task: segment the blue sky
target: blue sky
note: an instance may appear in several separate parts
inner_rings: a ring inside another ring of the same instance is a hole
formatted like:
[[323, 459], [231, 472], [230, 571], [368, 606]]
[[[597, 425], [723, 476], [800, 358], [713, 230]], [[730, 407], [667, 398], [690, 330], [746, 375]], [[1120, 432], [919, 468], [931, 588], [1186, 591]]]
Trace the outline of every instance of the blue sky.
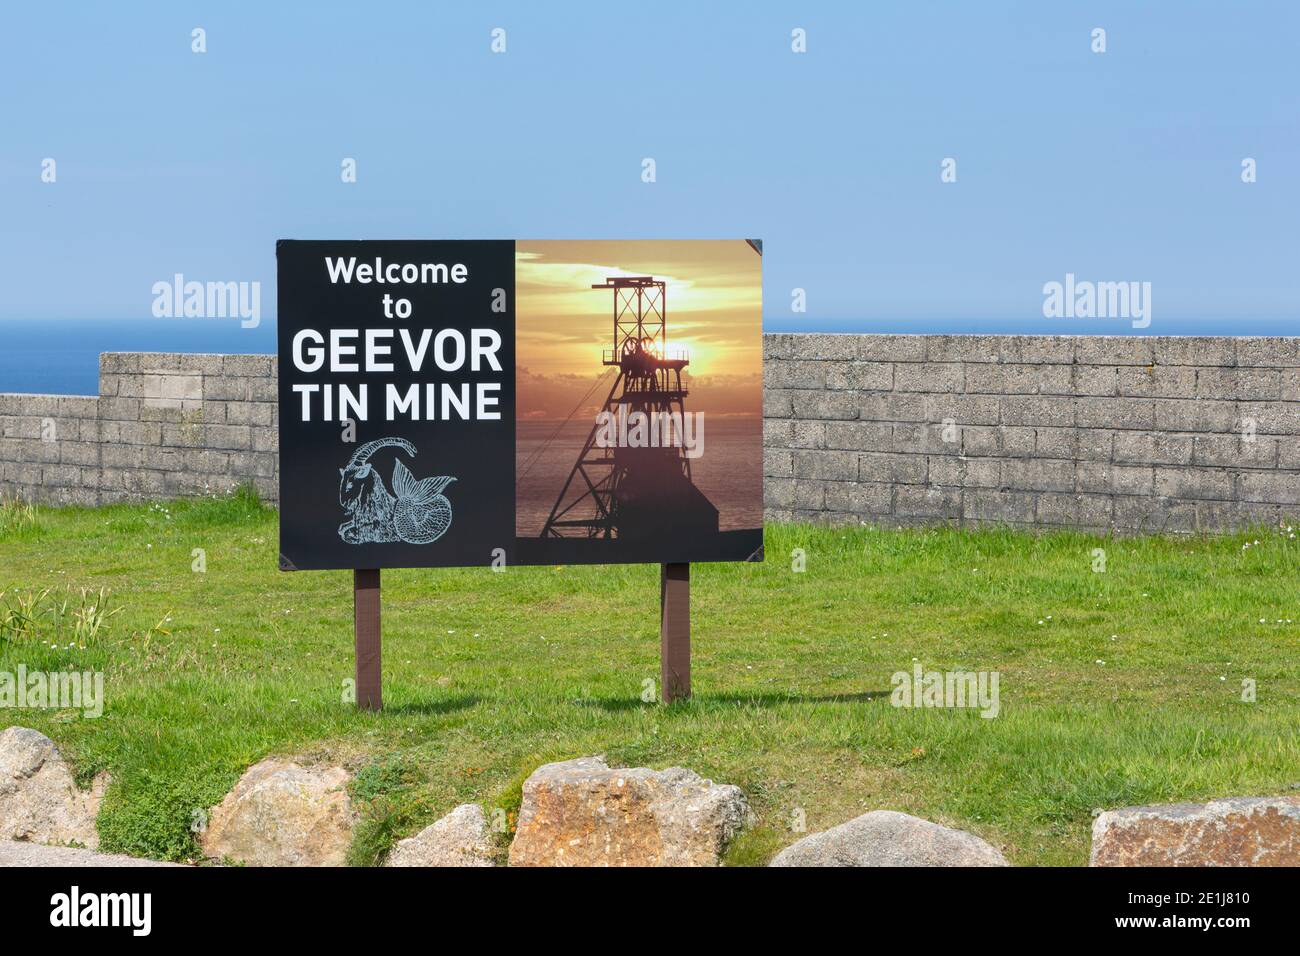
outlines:
[[[765, 323], [769, 329], [953, 330], [1129, 333], [1127, 320], [1045, 320], [1042, 286], [1071, 272], [1084, 279], [1151, 281], [1154, 323], [1145, 332], [1297, 332], [1300, 184], [1300, 5], [1293, 3], [992, 2], [659, 3], [558, 3], [237, 3], [9, 4], [0, 15], [0, 319], [149, 318], [152, 284], [180, 272], [195, 280], [261, 280], [267, 318], [273, 318], [276, 238], [764, 238]], [[340, 182], [342, 158], [358, 160], [358, 183]], [[208, 53], [191, 53], [190, 30], [206, 28]], [[507, 53], [489, 52], [492, 28], [507, 29]], [[42, 158], [57, 159], [58, 183], [40, 182]], [[790, 313], [791, 289], [806, 289], [807, 314]], [[807, 30], [807, 54], [790, 52], [792, 28]], [[957, 183], [939, 182], [944, 157], [957, 159]], [[1241, 183], [1242, 158], [1257, 160], [1258, 182]], [[1107, 30], [1107, 53], [1090, 51], [1092, 28]], [[641, 182], [642, 158], [656, 159], [657, 183]]]

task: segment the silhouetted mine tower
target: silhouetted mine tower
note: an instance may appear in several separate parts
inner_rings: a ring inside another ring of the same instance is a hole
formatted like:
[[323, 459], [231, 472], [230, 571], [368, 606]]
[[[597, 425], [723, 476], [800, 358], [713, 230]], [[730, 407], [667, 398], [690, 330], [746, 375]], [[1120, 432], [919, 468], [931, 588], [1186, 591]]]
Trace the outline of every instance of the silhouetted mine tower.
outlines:
[[[617, 440], [602, 448], [597, 441], [603, 430], [598, 416], [544, 526], [541, 537], [574, 537], [656, 541], [697, 533], [718, 533], [718, 510], [692, 482], [691, 465], [682, 439], [687, 391], [681, 377], [690, 360], [684, 351], [668, 353], [666, 331], [666, 283], [648, 276], [612, 277], [591, 288], [613, 290], [613, 348], [602, 352], [602, 365], [618, 371], [602, 409]], [[617, 439], [634, 413], [642, 413], [657, 425], [659, 447], [627, 447]]]

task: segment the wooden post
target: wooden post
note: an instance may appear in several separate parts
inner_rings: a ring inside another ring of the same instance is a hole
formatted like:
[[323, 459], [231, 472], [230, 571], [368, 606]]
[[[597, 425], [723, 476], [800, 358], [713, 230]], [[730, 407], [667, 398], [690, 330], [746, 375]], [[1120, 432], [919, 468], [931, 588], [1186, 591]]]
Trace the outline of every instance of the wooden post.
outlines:
[[356, 704], [359, 709], [378, 711], [382, 708], [380, 606], [380, 569], [355, 569], [354, 574], [355, 679]]
[[661, 695], [663, 702], [670, 703], [676, 700], [689, 698], [691, 694], [690, 670], [689, 563], [669, 563], [661, 565]]

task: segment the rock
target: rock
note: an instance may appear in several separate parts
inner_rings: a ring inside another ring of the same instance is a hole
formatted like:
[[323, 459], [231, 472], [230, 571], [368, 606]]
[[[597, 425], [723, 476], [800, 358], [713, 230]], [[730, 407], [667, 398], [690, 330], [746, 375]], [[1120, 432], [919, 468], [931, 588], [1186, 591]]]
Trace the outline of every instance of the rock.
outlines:
[[1285, 797], [1245, 797], [1221, 799], [1204, 804], [1187, 803], [1133, 807], [1104, 812], [1094, 820], [1090, 866], [1300, 866], [1300, 797]]
[[956, 867], [1009, 865], [1000, 851], [972, 834], [898, 812], [879, 810], [870, 812], [828, 830], [802, 838], [777, 854], [769, 865], [779, 867], [864, 867], [933, 866]]
[[750, 808], [738, 787], [715, 784], [686, 769], [672, 768], [658, 772], [644, 768], [610, 769], [602, 757], [588, 757], [542, 766], [525, 781], [517, 831], [508, 856], [511, 866], [715, 866], [728, 843], [747, 821]]
[[267, 759], [250, 768], [212, 813], [199, 842], [207, 858], [226, 859], [257, 866], [344, 866], [355, 822], [347, 789], [351, 775], [341, 767], [308, 768], [280, 759]]
[[0, 867], [6, 868], [15, 867], [35, 868], [40, 867], [106, 867], [110, 868], [131, 867], [177, 867], [183, 865], [112, 854], [104, 854], [86, 850], [67, 847], [43, 846], [29, 843], [0, 840]]
[[492, 853], [493, 849], [486, 816], [478, 804], [465, 804], [458, 807], [413, 837], [400, 841], [391, 852], [386, 865], [392, 867], [480, 867], [493, 866]]
[[9, 727], [0, 733], [0, 839], [49, 844], [76, 844], [92, 849], [98, 848], [99, 839], [95, 824], [107, 778], [106, 773], [98, 776], [90, 791], [80, 791], [68, 766], [52, 741], [37, 731], [21, 727]]

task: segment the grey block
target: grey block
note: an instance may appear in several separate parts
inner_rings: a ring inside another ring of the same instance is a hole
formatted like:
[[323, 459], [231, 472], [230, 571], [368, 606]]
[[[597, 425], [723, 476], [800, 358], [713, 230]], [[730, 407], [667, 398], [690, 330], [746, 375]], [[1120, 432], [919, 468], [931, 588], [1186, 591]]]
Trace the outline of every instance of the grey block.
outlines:
[[[944, 454], [959, 455], [961, 451], [961, 440], [949, 442], [944, 438], [947, 427], [940, 423], [900, 423], [893, 426], [892, 451], [908, 454]], [[960, 438], [960, 433], [955, 437]]]
[[1148, 397], [1192, 398], [1196, 395], [1197, 368], [1170, 366], [1126, 366], [1117, 368], [1117, 388], [1119, 396]]
[[1071, 461], [1035, 459], [1009, 459], [1002, 462], [1002, 486], [1010, 490], [1041, 491], [1075, 491], [1075, 463]]
[[927, 456], [920, 454], [863, 453], [858, 455], [858, 468], [857, 481], [869, 482], [916, 484], [925, 484], [927, 479]]
[[1239, 417], [1236, 403], [1204, 399], [1181, 400], [1177, 399], [1155, 399], [1155, 429], [1164, 432], [1233, 432], [1238, 430]]
[[1114, 366], [1133, 365], [1152, 365], [1154, 360], [1153, 338], [1134, 336], [1079, 336], [1074, 339], [1074, 359], [1077, 364]]
[[989, 335], [948, 334], [942, 335], [925, 336], [924, 360], [932, 362], [947, 362], [998, 363], [1001, 359], [1001, 336]]
[[856, 358], [863, 361], [921, 362], [925, 361], [927, 344], [930, 336], [889, 334], [887, 335], [863, 335], [857, 337], [856, 348]]
[[894, 490], [893, 514], [900, 516], [957, 520], [961, 519], [963, 507], [962, 502], [963, 491], [959, 488], [945, 488], [909, 485], [897, 485]]
[[934, 485], [967, 488], [999, 488], [1001, 483], [1000, 471], [1001, 463], [997, 458], [967, 458], [944, 456], [930, 456], [928, 468], [928, 482]]
[[1241, 435], [1200, 434], [1193, 438], [1193, 460], [1194, 464], [1229, 467], [1272, 468], [1277, 464], [1278, 439], [1258, 435], [1251, 438]]
[[1243, 337], [1235, 340], [1236, 350], [1236, 364], [1240, 366], [1261, 367], [1300, 367], [1300, 337], [1259, 336], [1261, 337]]
[[1040, 428], [1035, 430], [1035, 453], [1039, 458], [1077, 458], [1079, 435], [1089, 430], [1070, 428]]
[[258, 452], [271, 452], [278, 453], [278, 428], [251, 428], [252, 450]]
[[819, 450], [805, 450], [797, 449], [792, 452], [793, 465], [795, 473], [800, 479], [811, 479], [849, 481], [858, 479], [857, 453], [849, 451]]
[[1287, 505], [1300, 505], [1300, 474], [1280, 472], [1242, 472], [1238, 477], [1241, 500]]
[[1155, 406], [1152, 400], [1136, 398], [1112, 398], [1086, 397], [1077, 399], [1075, 405], [1077, 425], [1087, 428], [1127, 429], [1151, 429], [1155, 423]]
[[764, 387], [777, 388], [819, 389], [827, 386], [827, 372], [835, 363], [819, 361], [781, 361], [764, 363]]
[[1002, 454], [1001, 429], [994, 427], [962, 426], [960, 430], [962, 441], [962, 453], [967, 456], [997, 456]]
[[852, 420], [858, 417], [858, 401], [855, 393], [842, 391], [804, 391], [796, 390], [790, 392], [793, 413], [793, 417], [801, 419], [824, 420]]
[[1114, 433], [1114, 461], [1119, 462], [1162, 464], [1190, 464], [1193, 456], [1193, 436], [1137, 431], [1120, 431]]
[[133, 399], [110, 397], [100, 397], [98, 405], [99, 416], [101, 421], [139, 421], [141, 404], [139, 399]]
[[251, 378], [249, 382], [249, 400], [256, 402], [278, 402], [278, 384], [276, 378]]
[[765, 419], [773, 418], [788, 419], [792, 417], [793, 390], [773, 389], [764, 389], [763, 396], [763, 415]]
[[99, 367], [101, 375], [108, 373], [130, 374], [139, 372], [141, 365], [141, 353], [127, 352], [107, 353], [101, 353]]
[[892, 392], [894, 393], [859, 393], [858, 398], [858, 417], [864, 420], [890, 422], [914, 422], [931, 420], [927, 404], [936, 397], [921, 394]]
[[765, 477], [792, 478], [794, 473], [792, 453], [788, 450], [775, 448], [765, 447], [763, 453], [763, 473]]
[[791, 436], [790, 448], [808, 448], [819, 449], [828, 447], [827, 436], [828, 423], [817, 421], [805, 421], [793, 420], [791, 424]]
[[1155, 363], [1161, 365], [1220, 366], [1234, 366], [1236, 362], [1236, 349], [1234, 340], [1229, 337], [1195, 336], [1163, 336], [1152, 339], [1155, 349]]
[[972, 365], [966, 369], [965, 391], [974, 394], [980, 393], [998, 395], [1033, 394], [1067, 395], [1072, 392], [1072, 367], [1067, 365], [1004, 364], [1000, 365]]
[[830, 361], [846, 361], [855, 357], [857, 352], [857, 337], [849, 334], [817, 333], [797, 335], [792, 345], [791, 357], [795, 359]]
[[1039, 524], [1086, 528], [1099, 528], [1109, 526], [1113, 519], [1113, 499], [1108, 495], [1045, 493], [1038, 496], [1035, 505], [1035, 519]]
[[1102, 494], [1151, 495], [1154, 489], [1154, 467], [1149, 465], [1132, 465], [1079, 461], [1076, 465], [1076, 490], [1081, 493]]
[[1230, 500], [1234, 498], [1234, 475], [1226, 470], [1197, 467], [1156, 466], [1155, 471], [1155, 493], [1160, 496], [1181, 500], [1198, 499]]
[[778, 477], [764, 479], [764, 500], [765, 508], [771, 508], [788, 510], [794, 508], [795, 494], [795, 480], [790, 477]]
[[796, 479], [794, 483], [794, 510], [799, 511], [820, 511], [825, 510], [825, 493], [826, 483], [823, 481]]
[[98, 466], [100, 462], [100, 454], [104, 445], [97, 441], [76, 441], [67, 440], [59, 442], [59, 463], [72, 464], [83, 466]]
[[1035, 516], [1035, 506], [1037, 495], [1025, 492], [984, 490], [966, 490], [964, 497], [964, 516], [981, 523], [1033, 523]]
[[272, 375], [273, 367], [273, 357], [268, 355], [225, 355], [219, 373], [226, 376], [267, 377]]
[[936, 425], [951, 420], [960, 425], [997, 425], [1000, 420], [1001, 403], [997, 396], [979, 396], [948, 394], [938, 394], [924, 396], [925, 420]]
[[894, 389], [899, 392], [963, 392], [963, 366], [955, 363], [936, 363], [924, 362], [909, 365], [904, 368], [897, 369], [894, 378]]
[[1113, 457], [1113, 438], [1116, 433], [1106, 429], [1091, 428], [1077, 430], [1076, 435], [1075, 454], [1078, 459], [1089, 461], [1110, 461]]
[[1300, 367], [1281, 370], [1280, 379], [1279, 398], [1286, 401], [1300, 402]]
[[1071, 336], [1033, 335], [1011, 335], [1000, 337], [1002, 361], [1006, 363], [1022, 363], [1038, 365], [1064, 364], [1069, 366], [1075, 359], [1075, 338]]
[[765, 362], [771, 359], [784, 359], [790, 357], [793, 349], [793, 343], [796, 335], [792, 333], [766, 333], [762, 336], [763, 344], [763, 357]]
[[1006, 396], [1001, 398], [1001, 421], [1003, 425], [1022, 426], [1045, 426], [1060, 427], [1075, 425], [1077, 400], [1065, 397], [1039, 396]]
[[1117, 394], [1120, 368], [1116, 366], [1075, 365], [1071, 367], [1073, 395], [1113, 396]]
[[220, 374], [223, 369], [223, 360], [234, 357], [208, 353], [169, 353], [149, 352], [140, 354], [139, 370], [144, 373], [156, 373], [182, 375]]
[[824, 487], [825, 497], [825, 506], [829, 511], [845, 513], [852, 515], [885, 515], [891, 513], [893, 489], [893, 485], [861, 482], [827, 482]]
[[832, 449], [851, 449], [857, 451], [893, 451], [893, 426], [879, 421], [827, 421], [826, 426], [826, 446]]
[[[1277, 465], [1280, 469], [1289, 470], [1300, 470], [1300, 436], [1277, 438], [1278, 457]], [[1300, 481], [1300, 474], [1293, 479]]]
[[893, 386], [893, 367], [892, 363], [876, 362], [855, 362], [827, 363], [830, 367], [825, 376], [826, 387], [833, 389], [851, 389], [861, 391], [890, 391]]
[[764, 418], [763, 423], [763, 439], [765, 445], [775, 447], [789, 447], [792, 438], [794, 423], [792, 419], [782, 419]]
[[1220, 399], [1241, 399], [1255, 401], [1278, 400], [1281, 396], [1281, 371], [1274, 369], [1201, 368], [1196, 370], [1196, 395], [1201, 398]]
[[1293, 435], [1300, 434], [1300, 403], [1288, 402], [1240, 402], [1235, 407], [1232, 431], [1247, 432], [1252, 424], [1257, 433], [1272, 435]]

